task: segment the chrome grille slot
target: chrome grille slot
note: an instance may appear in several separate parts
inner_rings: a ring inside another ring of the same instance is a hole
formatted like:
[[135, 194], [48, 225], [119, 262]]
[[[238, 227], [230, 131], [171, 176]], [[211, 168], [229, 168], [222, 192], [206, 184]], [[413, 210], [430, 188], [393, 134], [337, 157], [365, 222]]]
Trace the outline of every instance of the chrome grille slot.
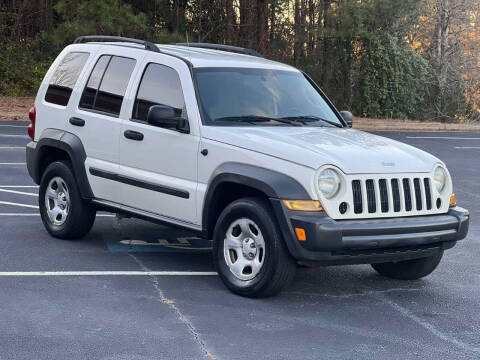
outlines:
[[376, 201], [375, 190], [374, 181], [371, 179], [367, 180], [366, 181], [367, 201], [368, 207], [368, 212], [371, 213], [375, 213], [376, 211]]
[[394, 208], [394, 212], [399, 212], [401, 209], [400, 193], [399, 188], [398, 179], [392, 179], [391, 181], [392, 193]]
[[425, 177], [420, 174], [413, 174], [409, 177], [403, 177], [397, 178], [390, 175], [371, 175], [351, 180], [351, 192], [349, 193], [350, 199], [341, 200], [352, 203], [351, 209], [340, 214], [345, 217], [357, 217], [361, 218], [374, 217], [402, 216], [421, 215], [430, 214], [438, 210], [434, 205], [432, 182], [431, 177]]
[[388, 202], [388, 197], [387, 184], [386, 179], [380, 179], [379, 182], [380, 196], [381, 206], [381, 210], [383, 213], [388, 212], [388, 207], [389, 209]]
[[430, 179], [428, 178], [424, 178], [425, 195], [426, 199], [426, 206], [427, 210], [431, 210], [432, 208], [432, 196], [430, 188]]
[[353, 180], [352, 183], [353, 200], [354, 204], [354, 214], [358, 214], [362, 213], [363, 209], [362, 199], [361, 186], [360, 180]]
[[405, 211], [411, 211], [412, 209], [412, 203], [411, 194], [410, 183], [408, 178], [405, 178], [402, 180], [403, 184], [404, 193], [405, 201]]
[[422, 197], [419, 178], [414, 178], [414, 185], [415, 193], [416, 207], [417, 211], [422, 210]]

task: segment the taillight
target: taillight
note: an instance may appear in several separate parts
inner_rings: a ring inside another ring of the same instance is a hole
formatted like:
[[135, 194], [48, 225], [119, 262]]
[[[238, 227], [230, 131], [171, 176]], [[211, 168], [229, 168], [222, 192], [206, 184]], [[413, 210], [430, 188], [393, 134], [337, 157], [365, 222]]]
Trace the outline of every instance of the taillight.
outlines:
[[29, 118], [31, 122], [32, 123], [28, 126], [27, 133], [28, 131], [28, 136], [33, 140], [34, 140], [35, 132], [36, 113], [36, 107], [34, 106], [30, 108], [29, 113]]

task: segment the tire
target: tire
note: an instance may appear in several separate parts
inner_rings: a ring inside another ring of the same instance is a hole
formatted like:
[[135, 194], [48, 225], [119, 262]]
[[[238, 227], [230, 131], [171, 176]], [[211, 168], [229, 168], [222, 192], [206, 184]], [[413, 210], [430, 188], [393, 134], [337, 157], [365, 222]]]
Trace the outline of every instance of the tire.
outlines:
[[[218, 219], [214, 231], [214, 237], [213, 255], [216, 268], [223, 283], [233, 292], [242, 296], [259, 298], [271, 296], [276, 294], [293, 280], [296, 269], [296, 263], [289, 253], [285, 243], [272, 216], [272, 210], [267, 201], [260, 198], [245, 198], [234, 201], [223, 210]], [[230, 240], [227, 241], [227, 232]]]
[[[50, 164], [42, 175], [39, 191], [39, 207], [42, 221], [47, 231], [54, 237], [64, 239], [72, 240], [81, 238], [89, 232], [93, 225], [96, 215], [96, 211], [91, 207], [81, 198], [75, 178], [69, 162], [67, 161], [58, 161]], [[48, 198], [46, 195], [49, 190]]]
[[443, 250], [434, 255], [429, 257], [416, 259], [397, 262], [379, 263], [370, 265], [380, 274], [390, 278], [402, 280], [414, 280], [422, 278], [433, 272], [439, 264], [443, 255]]

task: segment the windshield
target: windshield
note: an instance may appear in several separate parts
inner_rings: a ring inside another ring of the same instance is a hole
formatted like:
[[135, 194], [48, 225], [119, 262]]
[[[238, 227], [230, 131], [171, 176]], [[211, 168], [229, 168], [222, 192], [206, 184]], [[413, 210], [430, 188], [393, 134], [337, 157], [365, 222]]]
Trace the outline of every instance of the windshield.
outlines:
[[236, 126], [240, 124], [253, 125], [300, 126], [343, 126], [341, 122], [332, 109], [322, 96], [305, 77], [302, 73], [290, 71], [263, 69], [226, 68], [198, 68], [194, 70], [199, 98], [203, 112], [204, 121], [206, 125], [226, 125]]

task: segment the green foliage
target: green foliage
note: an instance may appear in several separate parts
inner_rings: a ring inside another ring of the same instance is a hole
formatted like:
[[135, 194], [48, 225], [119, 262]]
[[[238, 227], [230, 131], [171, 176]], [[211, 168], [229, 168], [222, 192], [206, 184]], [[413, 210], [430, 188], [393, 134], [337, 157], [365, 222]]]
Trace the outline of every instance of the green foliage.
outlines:
[[365, 43], [364, 53], [353, 73], [355, 91], [353, 98], [353, 111], [360, 115], [370, 117], [413, 118], [423, 119], [426, 115], [425, 108], [425, 98], [427, 87], [427, 81], [429, 68], [426, 60], [397, 39], [387, 35], [383, 35], [376, 37], [370, 37]]

